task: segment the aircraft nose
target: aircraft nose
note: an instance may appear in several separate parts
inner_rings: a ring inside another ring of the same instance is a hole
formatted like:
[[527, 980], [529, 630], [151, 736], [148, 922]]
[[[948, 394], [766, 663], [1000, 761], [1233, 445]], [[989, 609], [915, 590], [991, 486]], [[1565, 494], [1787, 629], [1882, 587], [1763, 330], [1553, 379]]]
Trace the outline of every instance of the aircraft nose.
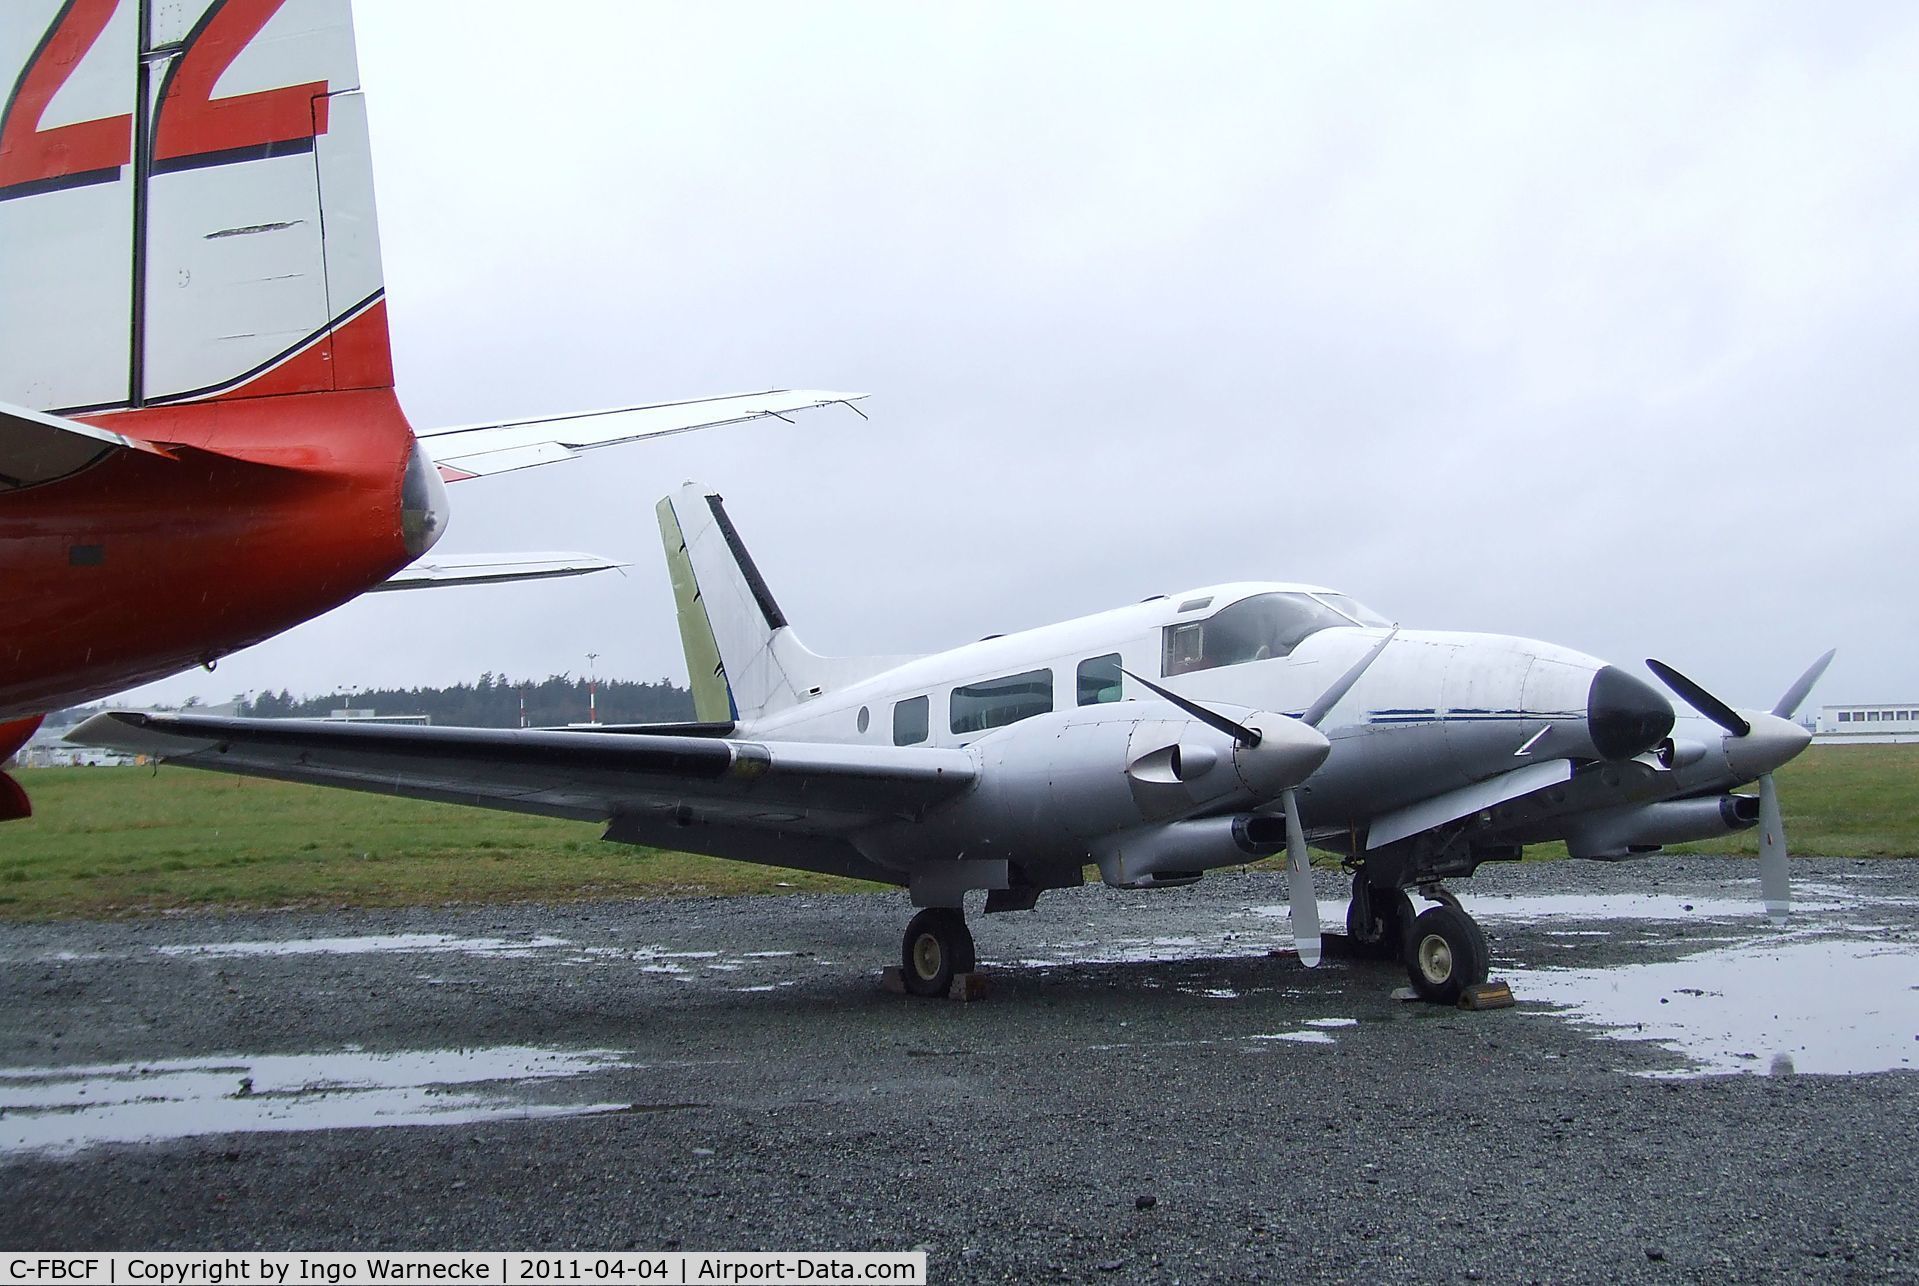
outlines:
[[1602, 758], [1614, 760], [1629, 759], [1654, 747], [1670, 733], [1675, 714], [1669, 702], [1648, 684], [1610, 664], [1596, 671], [1590, 686], [1587, 713], [1588, 736]]

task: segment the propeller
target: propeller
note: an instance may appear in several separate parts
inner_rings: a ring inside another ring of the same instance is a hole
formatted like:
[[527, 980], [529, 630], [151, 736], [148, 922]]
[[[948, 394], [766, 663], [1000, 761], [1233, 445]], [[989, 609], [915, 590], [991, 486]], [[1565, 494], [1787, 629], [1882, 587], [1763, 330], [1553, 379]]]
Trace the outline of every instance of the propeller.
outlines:
[[[1322, 940], [1317, 898], [1312, 881], [1310, 861], [1294, 787], [1288, 786], [1279, 795], [1286, 823], [1290, 911], [1295, 944], [1303, 967], [1315, 968], [1322, 958]], [[1300, 716], [1286, 716], [1315, 729], [1356, 683], [1399, 632], [1397, 624], [1313, 701]], [[1262, 740], [1261, 732], [1176, 694], [1143, 677], [1123, 669], [1124, 674], [1198, 720], [1235, 739], [1237, 746], [1255, 748]]]
[[1736, 771], [1746, 768], [1755, 769], [1760, 792], [1760, 861], [1761, 891], [1769, 919], [1781, 926], [1787, 921], [1790, 909], [1789, 856], [1773, 770], [1797, 754], [1809, 738], [1791, 719], [1836, 655], [1836, 648], [1820, 656], [1787, 690], [1769, 714], [1748, 718], [1669, 665], [1649, 658], [1646, 665], [1689, 705], [1729, 734], [1725, 749], [1728, 764]]
[[1121, 667], [1121, 672], [1201, 722], [1233, 738], [1238, 746], [1249, 749], [1259, 747], [1264, 735], [1257, 729], [1246, 726], [1204, 706], [1181, 696], [1143, 677]]
[[1816, 660], [1782, 696], [1771, 712], [1777, 717], [1791, 720], [1836, 655], [1836, 649], [1829, 650]]
[[1734, 709], [1673, 667], [1655, 659], [1648, 658], [1646, 664], [1663, 682], [1703, 716], [1735, 737], [1744, 737], [1751, 732], [1752, 724]]

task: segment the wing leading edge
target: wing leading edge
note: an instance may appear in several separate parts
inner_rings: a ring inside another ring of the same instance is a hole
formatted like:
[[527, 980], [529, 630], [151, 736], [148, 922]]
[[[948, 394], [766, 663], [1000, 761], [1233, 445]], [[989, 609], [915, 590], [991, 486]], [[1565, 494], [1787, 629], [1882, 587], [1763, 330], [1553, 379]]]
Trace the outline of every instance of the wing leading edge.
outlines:
[[867, 864], [844, 837], [870, 825], [915, 814], [966, 791], [978, 774], [972, 756], [958, 750], [736, 740], [729, 738], [616, 731], [449, 728], [112, 712], [93, 716], [67, 736], [75, 743], [152, 756], [189, 767], [609, 824], [608, 838], [680, 848], [766, 864], [903, 882], [903, 876]]

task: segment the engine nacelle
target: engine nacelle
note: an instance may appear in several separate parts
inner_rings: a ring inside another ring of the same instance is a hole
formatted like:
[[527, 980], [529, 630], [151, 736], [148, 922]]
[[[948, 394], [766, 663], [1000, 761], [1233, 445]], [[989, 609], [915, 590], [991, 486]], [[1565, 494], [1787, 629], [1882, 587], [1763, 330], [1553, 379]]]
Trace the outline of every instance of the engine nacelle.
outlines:
[[1759, 800], [1751, 796], [1729, 794], [1715, 797], [1665, 801], [1612, 810], [1592, 816], [1566, 837], [1568, 850], [1573, 857], [1603, 860], [1617, 860], [1650, 852], [1669, 844], [1720, 837], [1750, 828], [1759, 820]]
[[1092, 856], [1094, 841], [1203, 813], [1251, 812], [1305, 779], [1323, 762], [1330, 748], [1323, 736], [1297, 719], [1222, 706], [1220, 713], [1261, 733], [1258, 746], [1247, 746], [1165, 702], [1154, 700], [1104, 704], [1038, 716], [986, 735], [968, 749], [980, 762], [975, 788], [913, 823], [873, 828], [855, 841], [874, 860], [900, 865], [929, 860], [1009, 860], [1025, 865], [1081, 865]]
[[1283, 852], [1286, 846], [1286, 823], [1282, 817], [1265, 814], [1241, 814], [1235, 816], [1198, 818], [1145, 827], [1097, 841], [1093, 851], [1104, 881], [1111, 886], [1132, 889], [1176, 886], [1196, 881], [1206, 869], [1239, 865]]

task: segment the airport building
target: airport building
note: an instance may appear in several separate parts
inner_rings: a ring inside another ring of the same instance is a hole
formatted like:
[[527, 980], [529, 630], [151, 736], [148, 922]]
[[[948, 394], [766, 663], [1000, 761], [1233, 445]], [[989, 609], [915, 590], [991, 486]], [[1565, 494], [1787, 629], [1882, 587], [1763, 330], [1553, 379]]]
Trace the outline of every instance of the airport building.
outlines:
[[1900, 744], [1919, 741], [1919, 701], [1909, 702], [1848, 704], [1822, 707], [1814, 729], [1814, 740], [1821, 744]]

